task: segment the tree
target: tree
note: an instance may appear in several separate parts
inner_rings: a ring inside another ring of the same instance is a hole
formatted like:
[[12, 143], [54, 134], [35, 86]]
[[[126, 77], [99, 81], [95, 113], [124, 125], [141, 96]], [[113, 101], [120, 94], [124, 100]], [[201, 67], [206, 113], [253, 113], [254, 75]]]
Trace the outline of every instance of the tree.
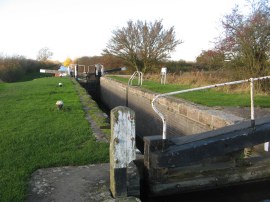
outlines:
[[253, 77], [261, 75], [266, 73], [267, 69], [267, 63], [269, 59], [270, 53], [270, 9], [269, 5], [268, 0], [255, 1], [249, 2], [249, 14], [245, 15], [241, 14], [238, 5], [234, 8], [231, 14], [225, 16], [222, 21], [222, 25], [224, 29], [224, 35], [218, 43], [217, 48], [225, 53], [226, 59], [236, 63], [239, 65], [241, 65], [242, 71], [247, 73]]
[[175, 35], [174, 27], [172, 27], [167, 30], [163, 28], [162, 21], [156, 21], [153, 23], [144, 22], [139, 20], [135, 24], [132, 20], [127, 22], [127, 27], [123, 27], [119, 29], [113, 30], [113, 35], [104, 51], [105, 54], [111, 54], [119, 57], [127, 61], [137, 70], [144, 72], [154, 67], [156, 63], [170, 57], [170, 53], [175, 50], [176, 46], [183, 42], [179, 40], [176, 40]]
[[223, 67], [224, 59], [224, 53], [218, 50], [209, 50], [207, 51], [202, 51], [202, 52], [196, 59], [197, 64], [210, 70], [214, 70]]
[[65, 58], [67, 59], [63, 62], [63, 66], [68, 67], [72, 62], [71, 58], [67, 57], [69, 58]]
[[40, 49], [37, 55], [37, 60], [42, 61], [47, 61], [53, 54], [52, 50], [51, 52], [50, 49], [47, 47], [43, 47], [45, 48]]

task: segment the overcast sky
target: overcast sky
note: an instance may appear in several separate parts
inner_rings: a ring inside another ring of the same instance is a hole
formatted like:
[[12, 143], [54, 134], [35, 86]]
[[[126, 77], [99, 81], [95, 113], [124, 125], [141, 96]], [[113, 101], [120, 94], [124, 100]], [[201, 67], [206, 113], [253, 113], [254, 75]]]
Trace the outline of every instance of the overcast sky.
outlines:
[[68, 57], [72, 59], [83, 56], [89, 56], [100, 55], [112, 35], [113, 30], [126, 26], [128, 20], [138, 21], [139, 20], [145, 21], [163, 20], [163, 24], [166, 29], [174, 26], [177, 38], [184, 41], [172, 55], [172, 60], [178, 60], [195, 61], [196, 57], [200, 54], [202, 50], [207, 50], [213, 47], [213, 42], [220, 32], [220, 20], [226, 14], [230, 13], [233, 7], [237, 4], [244, 6], [246, 0], [0, 0], [0, 54], [9, 55], [22, 55], [28, 58], [36, 59], [36, 55], [41, 48], [48, 47], [54, 54], [52, 59], [62, 62]]

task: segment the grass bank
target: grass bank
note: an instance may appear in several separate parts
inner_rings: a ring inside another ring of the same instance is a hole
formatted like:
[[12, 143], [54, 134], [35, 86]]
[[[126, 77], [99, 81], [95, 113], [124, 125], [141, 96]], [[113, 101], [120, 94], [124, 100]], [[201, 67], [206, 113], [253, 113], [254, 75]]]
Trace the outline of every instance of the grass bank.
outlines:
[[[221, 91], [219, 87], [219, 90], [215, 89], [211, 89], [192, 92], [180, 94], [174, 96], [177, 97], [188, 100], [195, 103], [211, 107], [216, 106], [233, 106], [246, 107], [250, 106], [250, 94], [247, 92], [240, 92], [236, 90], [230, 92], [230, 88], [224, 88]], [[171, 84], [161, 85], [159, 82], [150, 80], [144, 80], [142, 88], [144, 88], [157, 93], [165, 93], [187, 89], [193, 88], [195, 86], [183, 84]], [[254, 99], [256, 107], [263, 107], [267, 108], [270, 107], [270, 95], [255, 94]], [[109, 76], [112, 78], [124, 83], [128, 84], [128, 78], [121, 77], [117, 76]], [[134, 80], [133, 82], [135, 85], [137, 81]], [[240, 86], [241, 88], [241, 83]]]
[[[67, 78], [42, 78], [26, 82], [12, 83], [0, 83], [0, 104], [1, 108], [0, 113], [0, 177], [0, 201], [23, 201], [26, 199], [27, 187], [27, 183], [32, 172], [40, 168], [68, 165], [79, 165], [102, 162], [108, 162], [108, 144], [104, 143], [97, 143], [94, 138], [88, 122], [86, 121], [84, 112], [78, 96], [75, 91], [73, 82]], [[61, 99], [64, 103], [64, 110], [58, 110], [55, 105], [56, 101]], [[63, 87], [58, 87], [59, 82], [63, 82]]]

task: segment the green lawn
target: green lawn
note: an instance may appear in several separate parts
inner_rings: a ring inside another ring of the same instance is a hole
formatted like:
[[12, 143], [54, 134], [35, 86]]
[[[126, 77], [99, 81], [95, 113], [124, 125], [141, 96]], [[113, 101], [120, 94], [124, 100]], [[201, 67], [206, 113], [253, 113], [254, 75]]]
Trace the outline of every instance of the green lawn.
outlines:
[[[109, 157], [108, 144], [95, 142], [94, 138], [87, 122], [78, 96], [75, 91], [73, 82], [67, 78], [42, 78], [26, 82], [10, 83], [0, 83], [0, 168], [0, 201], [24, 201], [26, 198], [28, 181], [32, 172], [40, 168], [68, 165], [78, 165], [102, 162], [108, 162]], [[56, 101], [61, 99], [64, 103], [64, 108], [60, 112], [55, 105]], [[63, 82], [63, 87], [58, 87], [59, 82]]]
[[[177, 97], [185, 99], [195, 103], [203, 105], [212, 107], [213, 106], [234, 106], [245, 107], [250, 106], [250, 93], [227, 93], [213, 89], [207, 89], [209, 90], [204, 90], [175, 95]], [[157, 82], [146, 80], [143, 83], [142, 87], [151, 91], [159, 93], [165, 93], [183, 90], [192, 88], [192, 86], [183, 85], [179, 84], [170, 84], [162, 85]], [[255, 106], [260, 107], [270, 107], [270, 96], [264, 95], [255, 95], [254, 100]], [[109, 76], [112, 78], [127, 84], [129, 79], [126, 78], [115, 76]], [[132, 84], [136, 84], [137, 82], [135, 79]]]

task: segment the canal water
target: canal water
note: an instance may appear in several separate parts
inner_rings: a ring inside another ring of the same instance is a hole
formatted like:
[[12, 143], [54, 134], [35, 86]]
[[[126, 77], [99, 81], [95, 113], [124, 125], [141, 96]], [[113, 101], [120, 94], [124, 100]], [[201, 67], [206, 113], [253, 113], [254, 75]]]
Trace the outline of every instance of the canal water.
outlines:
[[270, 180], [268, 181], [252, 183], [245, 185], [241, 185], [228, 187], [219, 189], [187, 193], [179, 195], [169, 196], [149, 197], [142, 201], [157, 202], [270, 202]]

